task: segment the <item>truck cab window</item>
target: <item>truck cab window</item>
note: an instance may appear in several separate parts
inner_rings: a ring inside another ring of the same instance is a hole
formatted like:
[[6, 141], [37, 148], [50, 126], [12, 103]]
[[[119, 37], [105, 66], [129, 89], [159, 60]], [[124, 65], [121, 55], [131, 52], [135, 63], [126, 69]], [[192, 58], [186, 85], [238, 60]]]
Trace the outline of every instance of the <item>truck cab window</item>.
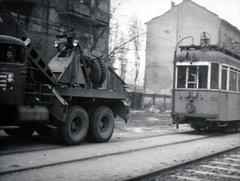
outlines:
[[25, 51], [23, 47], [15, 45], [3, 44], [1, 45], [0, 46], [0, 62], [15, 64], [20, 64], [24, 63], [24, 55]]

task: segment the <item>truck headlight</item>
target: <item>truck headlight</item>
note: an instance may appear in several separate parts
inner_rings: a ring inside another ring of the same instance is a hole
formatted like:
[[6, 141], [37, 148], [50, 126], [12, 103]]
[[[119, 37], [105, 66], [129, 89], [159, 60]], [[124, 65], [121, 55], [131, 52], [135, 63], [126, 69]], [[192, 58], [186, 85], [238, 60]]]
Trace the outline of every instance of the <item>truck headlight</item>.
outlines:
[[75, 46], [75, 47], [79, 45], [79, 40], [74, 40], [73, 42], [73, 46]]
[[59, 47], [60, 43], [59, 41], [55, 41], [54, 43], [54, 47], [57, 47], [55, 48]]

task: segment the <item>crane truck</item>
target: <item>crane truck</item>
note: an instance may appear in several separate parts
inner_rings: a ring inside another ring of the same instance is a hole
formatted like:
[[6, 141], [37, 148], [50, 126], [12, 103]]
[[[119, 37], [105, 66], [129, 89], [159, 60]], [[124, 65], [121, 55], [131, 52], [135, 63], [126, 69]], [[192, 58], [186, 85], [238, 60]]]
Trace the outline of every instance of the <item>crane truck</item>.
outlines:
[[[129, 113], [129, 107], [126, 101], [127, 92], [123, 91], [113, 91], [100, 88], [106, 77], [107, 69], [102, 57], [91, 55], [84, 55], [78, 40], [75, 39], [74, 34], [72, 30], [56, 37], [60, 40], [53, 44], [60, 51], [50, 61], [44, 60], [35, 47], [26, 33], [12, 16], [5, 14], [0, 14], [0, 128], [7, 134], [14, 137], [30, 137], [35, 131], [40, 135], [52, 137], [59, 142], [68, 145], [76, 145], [81, 143], [85, 140], [99, 143], [108, 141], [112, 136], [114, 129], [114, 119], [117, 115], [127, 122]], [[15, 61], [9, 61], [8, 53], [14, 56]], [[63, 48], [59, 45], [64, 43]]]

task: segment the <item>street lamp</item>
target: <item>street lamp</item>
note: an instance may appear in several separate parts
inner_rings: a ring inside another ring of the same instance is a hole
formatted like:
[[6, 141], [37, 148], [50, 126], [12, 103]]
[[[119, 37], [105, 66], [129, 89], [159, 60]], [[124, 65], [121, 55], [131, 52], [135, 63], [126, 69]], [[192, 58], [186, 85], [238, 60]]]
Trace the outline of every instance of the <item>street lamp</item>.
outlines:
[[174, 66], [173, 69], [174, 67], [173, 74], [173, 82], [172, 97], [172, 113], [175, 112], [175, 104], [174, 106], [175, 98], [175, 85], [176, 79], [175, 81], [176, 77], [176, 60], [177, 48], [180, 43], [184, 40], [188, 38], [192, 38], [192, 46], [194, 43], [194, 37], [192, 36], [188, 36], [186, 37], [185, 37], [179, 41], [176, 45], [174, 52], [174, 60], [173, 64], [174, 62]]

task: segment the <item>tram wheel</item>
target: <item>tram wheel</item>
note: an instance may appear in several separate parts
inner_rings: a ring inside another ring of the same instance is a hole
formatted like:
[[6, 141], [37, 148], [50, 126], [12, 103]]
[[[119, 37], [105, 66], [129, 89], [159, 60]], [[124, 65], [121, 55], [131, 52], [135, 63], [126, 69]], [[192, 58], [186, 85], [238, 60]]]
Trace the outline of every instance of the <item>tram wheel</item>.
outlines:
[[240, 121], [236, 121], [235, 124], [235, 130], [236, 132], [240, 132]]
[[18, 137], [25, 138], [32, 136], [32, 135], [35, 131], [35, 129], [30, 127], [21, 127], [18, 129], [4, 129], [4, 132], [10, 136], [14, 137]]
[[235, 123], [233, 122], [228, 122], [228, 125], [224, 128], [224, 132], [227, 133], [231, 133], [235, 132]]
[[111, 109], [105, 106], [100, 106], [95, 110], [90, 118], [90, 122], [87, 139], [88, 140], [92, 142], [98, 142], [96, 143], [106, 142], [110, 139], [113, 133], [114, 129], [114, 117], [113, 113]]
[[77, 106], [74, 106], [69, 108], [68, 116], [67, 117], [67, 121], [63, 123], [58, 127], [60, 128], [58, 131], [59, 137], [62, 143], [69, 145], [76, 145], [81, 143], [84, 139], [87, 133], [89, 124], [89, 120], [87, 112], [81, 107]]

